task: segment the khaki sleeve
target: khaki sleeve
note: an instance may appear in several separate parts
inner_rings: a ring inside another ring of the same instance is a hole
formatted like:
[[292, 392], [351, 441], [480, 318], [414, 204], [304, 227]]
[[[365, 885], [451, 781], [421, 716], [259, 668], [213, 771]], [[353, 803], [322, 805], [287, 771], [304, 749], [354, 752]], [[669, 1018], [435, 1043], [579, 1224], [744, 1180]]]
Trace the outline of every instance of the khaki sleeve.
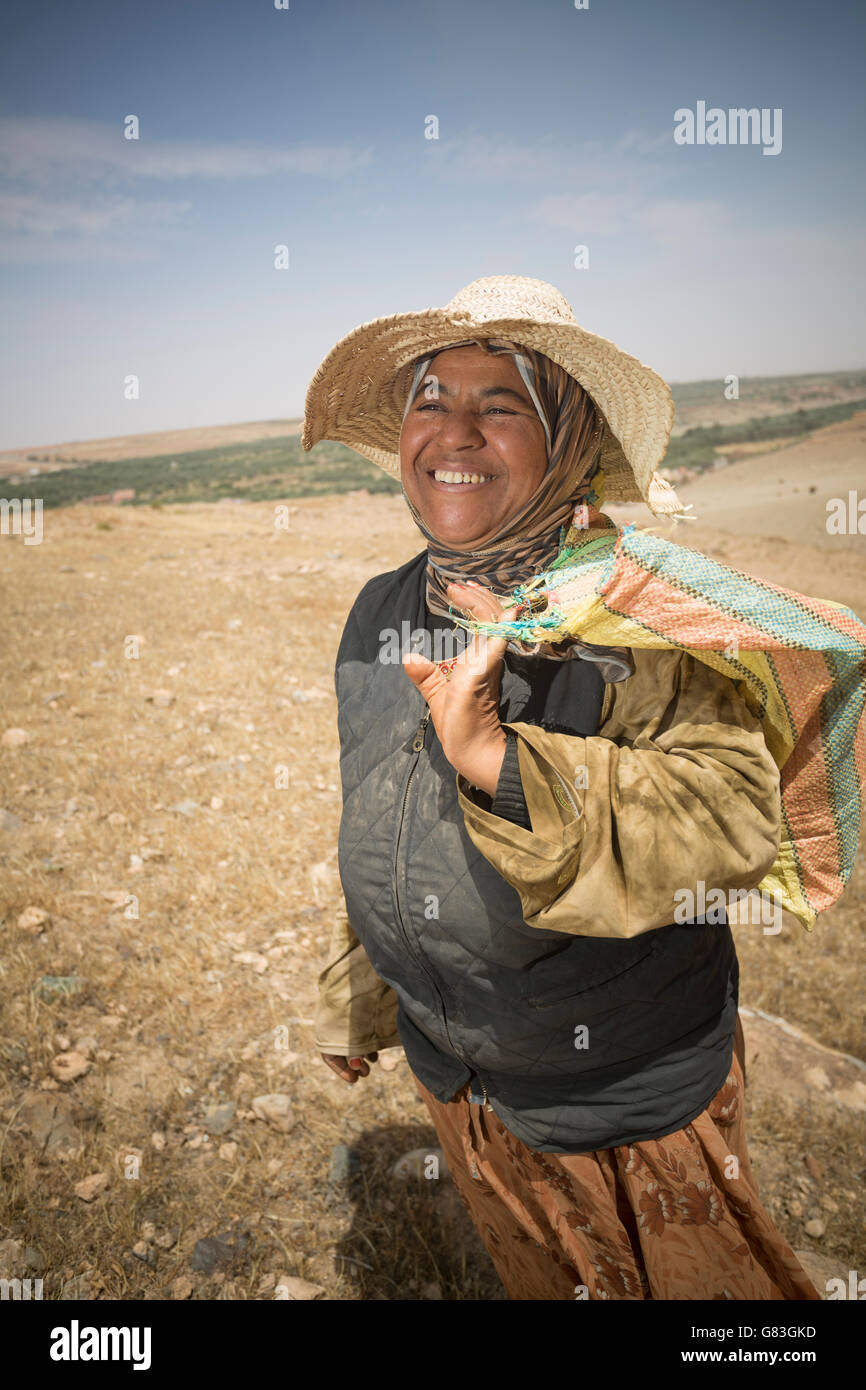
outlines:
[[396, 994], [375, 972], [360, 942], [351, 928], [345, 906], [336, 912], [332, 930], [328, 963], [319, 975], [314, 1037], [316, 1050], [335, 1056], [356, 1056], [401, 1045], [396, 1023], [398, 1003]]
[[630, 937], [702, 913], [702, 908], [683, 912], [684, 889], [700, 898], [700, 880], [710, 890], [754, 889], [775, 862], [781, 834], [780, 775], [756, 717], [751, 714], [732, 681], [685, 652], [634, 648], [635, 675], [608, 688], [598, 733], [586, 739], [517, 722], [508, 725], [518, 737], [518, 761], [532, 827], [530, 831], [490, 812], [488, 797], [457, 774], [458, 796], [468, 833], [476, 846], [520, 895], [527, 925], [590, 937]]

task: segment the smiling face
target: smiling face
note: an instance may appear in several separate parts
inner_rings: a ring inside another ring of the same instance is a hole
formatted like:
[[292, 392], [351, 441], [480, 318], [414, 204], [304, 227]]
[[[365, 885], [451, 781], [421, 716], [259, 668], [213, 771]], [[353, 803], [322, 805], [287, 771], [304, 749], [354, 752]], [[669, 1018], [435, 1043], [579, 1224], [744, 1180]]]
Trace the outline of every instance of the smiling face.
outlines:
[[423, 380], [403, 423], [400, 439], [401, 474], [404, 490], [432, 534], [444, 543], [468, 546], [502, 527], [532, 497], [546, 473], [547, 458], [544, 428], [511, 354], [491, 354], [475, 344], [441, 351], [432, 360], [427, 375], [437, 378], [438, 394], [427, 396]]

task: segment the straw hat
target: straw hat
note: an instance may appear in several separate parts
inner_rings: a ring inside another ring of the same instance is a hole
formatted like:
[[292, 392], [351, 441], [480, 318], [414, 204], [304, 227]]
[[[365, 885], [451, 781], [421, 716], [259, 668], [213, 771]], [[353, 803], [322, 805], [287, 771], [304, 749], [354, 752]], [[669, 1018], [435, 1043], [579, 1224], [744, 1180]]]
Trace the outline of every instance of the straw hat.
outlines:
[[644, 500], [656, 515], [670, 515], [685, 511], [671, 486], [655, 472], [668, 446], [675, 412], [669, 387], [656, 372], [609, 341], [580, 327], [566, 298], [550, 284], [533, 278], [508, 275], [480, 278], [459, 291], [445, 307], [379, 318], [359, 326], [335, 345], [316, 371], [306, 393], [302, 446], [306, 452], [322, 439], [342, 442], [399, 479], [400, 475], [399, 436], [415, 358], [471, 337], [504, 337], [540, 351], [570, 373], [590, 395], [608, 423], [600, 462], [605, 474], [604, 502]]

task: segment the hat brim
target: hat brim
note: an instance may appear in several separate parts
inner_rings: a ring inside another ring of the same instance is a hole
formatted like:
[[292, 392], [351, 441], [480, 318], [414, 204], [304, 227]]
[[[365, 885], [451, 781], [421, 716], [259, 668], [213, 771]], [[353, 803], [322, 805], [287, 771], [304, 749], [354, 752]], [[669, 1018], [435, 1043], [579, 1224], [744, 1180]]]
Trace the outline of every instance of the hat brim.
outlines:
[[[344, 443], [393, 476], [400, 478], [399, 438], [415, 359], [471, 337], [505, 337], [545, 354], [572, 375], [590, 395], [607, 423], [601, 461], [605, 476], [604, 502], [648, 500], [655, 470], [666, 452], [674, 420], [674, 405], [668, 384], [651, 368], [609, 341], [575, 324], [524, 318], [481, 319], [470, 314], [433, 309], [379, 318], [359, 326], [336, 344], [319, 366], [308, 386], [301, 443], [306, 452], [323, 438]], [[659, 497], [655, 479], [653, 496]]]

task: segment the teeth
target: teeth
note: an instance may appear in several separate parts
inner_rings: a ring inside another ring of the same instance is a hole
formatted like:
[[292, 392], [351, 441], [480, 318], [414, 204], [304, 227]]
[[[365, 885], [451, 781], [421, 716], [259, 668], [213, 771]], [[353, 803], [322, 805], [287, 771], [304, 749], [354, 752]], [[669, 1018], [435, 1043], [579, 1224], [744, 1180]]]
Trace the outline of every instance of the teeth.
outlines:
[[475, 473], [462, 473], [443, 470], [434, 470], [434, 476], [435, 480], [447, 483], [471, 483], [475, 484], [490, 480], [493, 475], [482, 475]]

